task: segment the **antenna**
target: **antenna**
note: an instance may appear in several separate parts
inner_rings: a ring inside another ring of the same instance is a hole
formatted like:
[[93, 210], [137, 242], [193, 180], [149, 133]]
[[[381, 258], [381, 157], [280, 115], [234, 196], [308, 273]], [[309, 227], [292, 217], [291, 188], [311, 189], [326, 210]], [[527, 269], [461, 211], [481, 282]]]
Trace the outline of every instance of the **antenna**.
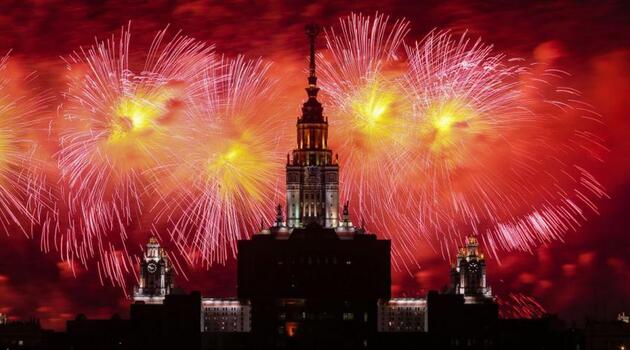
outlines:
[[309, 85], [314, 86], [316, 85], [317, 80], [315, 72], [316, 67], [315, 60], [315, 46], [316, 38], [321, 31], [321, 27], [318, 25], [313, 23], [305, 25], [305, 32], [309, 39], [310, 43], [310, 56], [309, 71], [309, 75], [308, 79]]

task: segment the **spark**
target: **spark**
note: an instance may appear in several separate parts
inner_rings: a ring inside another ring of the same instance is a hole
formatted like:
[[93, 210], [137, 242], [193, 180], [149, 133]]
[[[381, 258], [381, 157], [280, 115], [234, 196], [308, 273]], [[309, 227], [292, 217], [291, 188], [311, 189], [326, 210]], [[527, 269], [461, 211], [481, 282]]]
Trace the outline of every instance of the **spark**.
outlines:
[[48, 164], [42, 140], [45, 140], [46, 123], [45, 114], [50, 102], [50, 96], [29, 88], [34, 76], [30, 75], [25, 79], [15, 77], [9, 70], [9, 53], [0, 58], [0, 224], [8, 236], [14, 230], [32, 238], [36, 229], [46, 234], [55, 230], [51, 221], [54, 216], [56, 195], [48, 178], [47, 170]]

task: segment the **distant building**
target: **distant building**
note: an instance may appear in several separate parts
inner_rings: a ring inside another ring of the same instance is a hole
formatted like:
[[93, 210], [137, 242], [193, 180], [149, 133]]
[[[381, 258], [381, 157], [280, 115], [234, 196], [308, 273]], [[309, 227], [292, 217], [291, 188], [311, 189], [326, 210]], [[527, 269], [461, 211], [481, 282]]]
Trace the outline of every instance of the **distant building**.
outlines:
[[204, 326], [203, 329], [206, 332], [251, 332], [251, 306], [249, 301], [241, 301], [234, 299], [203, 298], [202, 302]]
[[202, 309], [202, 300], [200, 292], [193, 292], [189, 294], [179, 294], [173, 293], [166, 295], [162, 304], [151, 304], [135, 303], [130, 306], [130, 324], [132, 336], [128, 342], [130, 344], [129, 349], [200, 349], [202, 342], [201, 335], [203, 326]]
[[585, 350], [626, 350], [630, 349], [630, 322], [624, 312], [618, 315], [617, 320], [605, 322], [588, 321], [585, 328]]
[[467, 333], [475, 334], [487, 331], [498, 319], [498, 305], [491, 299], [487, 299], [486, 302], [467, 303], [464, 295], [460, 294], [447, 294], [430, 291], [427, 297], [427, 306], [426, 310], [427, 314], [426, 330], [435, 334], [442, 334], [449, 335]]
[[42, 330], [38, 319], [32, 319], [27, 321], [10, 321], [6, 320], [4, 324], [0, 324], [0, 349], [5, 349], [9, 350], [16, 349], [38, 349], [45, 348], [46, 342], [46, 333], [51, 331]]
[[425, 332], [426, 304], [426, 299], [422, 298], [395, 298], [395, 299], [380, 301], [378, 307], [378, 332]]
[[[378, 332], [427, 332], [431, 322], [434, 329], [442, 327], [444, 321], [444, 326], [453, 327], [459, 324], [459, 320], [450, 320], [452, 313], [474, 313], [483, 318], [477, 321], [487, 320], [492, 321], [498, 318], [498, 307], [495, 303], [489, 286], [487, 282], [485, 258], [479, 251], [478, 243], [475, 237], [467, 237], [466, 246], [459, 249], [456, 262], [451, 269], [451, 285], [444, 296], [440, 295], [434, 295], [432, 305], [433, 312], [430, 316], [427, 311], [427, 298], [408, 298], [385, 300], [379, 301], [378, 312]], [[464, 304], [477, 304], [486, 306], [468, 307]], [[449, 315], [442, 320], [440, 315]]]
[[146, 246], [146, 250], [140, 265], [140, 273], [139, 284], [135, 289], [133, 295], [133, 299], [135, 303], [155, 304], [159, 304], [163, 303], [165, 296], [170, 294], [173, 287], [172, 268], [166, 255], [155, 237], [151, 237]]
[[129, 320], [124, 320], [117, 316], [107, 319], [89, 319], [84, 315], [80, 314], [73, 320], [67, 321], [67, 331], [69, 348], [79, 350], [83, 349], [97, 350], [130, 349], [131, 325]]

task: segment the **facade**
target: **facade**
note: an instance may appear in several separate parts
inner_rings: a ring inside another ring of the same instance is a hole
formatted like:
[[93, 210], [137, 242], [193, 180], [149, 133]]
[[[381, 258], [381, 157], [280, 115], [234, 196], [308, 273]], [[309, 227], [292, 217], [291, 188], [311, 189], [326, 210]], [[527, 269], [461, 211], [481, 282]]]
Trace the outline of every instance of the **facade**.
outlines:
[[394, 299], [379, 301], [378, 308], [378, 332], [425, 332], [426, 304], [426, 299], [422, 298], [394, 298]]
[[155, 304], [159, 304], [163, 303], [165, 296], [170, 294], [173, 287], [172, 268], [166, 255], [155, 237], [151, 237], [146, 246], [146, 250], [143, 259], [140, 264], [140, 273], [139, 284], [135, 289], [133, 295], [133, 299], [135, 303]]
[[240, 301], [236, 299], [203, 298], [202, 303], [204, 324], [203, 329], [206, 332], [217, 332], [221, 333], [226, 332], [251, 332], [251, 304], [247, 301]]
[[488, 285], [486, 275], [486, 265], [484, 255], [479, 252], [479, 245], [477, 240], [473, 235], [467, 238], [465, 247], [460, 248], [457, 258], [457, 263], [451, 268], [451, 286], [449, 292], [452, 294], [458, 294], [464, 296], [466, 303], [483, 303], [488, 299], [492, 299], [492, 293], [491, 289]]
[[287, 239], [282, 233], [257, 234], [250, 240], [238, 241], [238, 270], [237, 285], [238, 299], [250, 299], [252, 308], [252, 331], [265, 348], [286, 348], [313, 343], [315, 338], [319, 348], [333, 347], [338, 348], [362, 348], [377, 331], [377, 300], [390, 298], [390, 241], [377, 240], [375, 235], [366, 233], [356, 233], [354, 238], [341, 239], [335, 230], [324, 228], [313, 222], [307, 227], [293, 229]]

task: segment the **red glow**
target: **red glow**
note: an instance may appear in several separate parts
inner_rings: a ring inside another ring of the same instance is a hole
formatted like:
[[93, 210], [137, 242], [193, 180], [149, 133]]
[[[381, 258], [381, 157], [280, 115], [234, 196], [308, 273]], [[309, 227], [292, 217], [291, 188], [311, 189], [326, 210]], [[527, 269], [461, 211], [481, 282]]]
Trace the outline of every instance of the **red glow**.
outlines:
[[[170, 4], [156, 0], [133, 8], [123, 1], [84, 2], [70, 5], [60, 0], [3, 5], [0, 29], [4, 34], [0, 54], [12, 49], [8, 68], [11, 76], [23, 81], [34, 69], [38, 73], [28, 89], [17, 86], [11, 87], [11, 93], [37, 99], [48, 91], [53, 97], [41, 119], [59, 121], [62, 115], [56, 107], [65, 101], [60, 92], [68, 92], [68, 81], [83, 76], [85, 67], [69, 70], [60, 58], [93, 44], [95, 36], [102, 40], [113, 34], [119, 35], [121, 27], [132, 21], [133, 40], [132, 65], [141, 69], [145, 54], [155, 33], [170, 23], [173, 33], [180, 29], [187, 35], [216, 46], [216, 51], [234, 57], [240, 53], [274, 62], [268, 74], [278, 81], [273, 101], [277, 110], [259, 118], [277, 117], [288, 125], [274, 126], [273, 130], [285, 133], [287, 144], [277, 146], [279, 153], [289, 150], [293, 142], [292, 124], [304, 95], [304, 59], [306, 47], [303, 36], [303, 24], [314, 19], [327, 26], [337, 25], [338, 18], [354, 10], [369, 14], [383, 9], [394, 18], [405, 17], [411, 21], [409, 37], [419, 41], [431, 28], [451, 29], [456, 36], [466, 30], [471, 38], [479, 37], [510, 57], [522, 57], [530, 62], [539, 62], [571, 73], [561, 84], [581, 90], [580, 100], [590, 103], [604, 121], [601, 134], [610, 152], [601, 152], [607, 168], [592, 170], [612, 199], [596, 202], [600, 216], [589, 212], [575, 229], [543, 248], [533, 245], [533, 253], [505, 252], [498, 254], [502, 264], [490, 257], [489, 277], [494, 290], [505, 295], [510, 292], [531, 295], [548, 310], [578, 318], [593, 310], [592, 304], [603, 298], [627, 308], [629, 258], [626, 250], [628, 220], [624, 210], [630, 203], [629, 177], [630, 127], [628, 95], [630, 91], [630, 49], [624, 35], [629, 31], [628, 10], [615, 1], [570, 6], [562, 2], [537, 5], [482, 4], [474, 2], [451, 1], [433, 5], [410, 5], [403, 2], [361, 2], [360, 8], [341, 8], [339, 4], [326, 1], [316, 3], [276, 2], [250, 6], [187, 1]], [[2, 239], [0, 255], [0, 309], [18, 317], [41, 316], [45, 326], [63, 327], [64, 322], [78, 312], [105, 317], [123, 309], [124, 298], [119, 289], [111, 287], [107, 273], [133, 284], [134, 256], [138, 254], [149, 233], [153, 217], [145, 216], [140, 220], [143, 225], [131, 224], [122, 232], [112, 229], [104, 241], [102, 264], [112, 264], [99, 270], [106, 288], [101, 286], [98, 267], [75, 258], [74, 263], [60, 262], [59, 256], [67, 256], [74, 248], [59, 243], [73, 241], [71, 237], [56, 236], [56, 240], [27, 240], [18, 229]], [[419, 226], [415, 221], [406, 226], [405, 232], [416, 234], [411, 242], [394, 242], [399, 247], [409, 247], [395, 275], [395, 294], [415, 295], [430, 288], [440, 289], [447, 280], [448, 262], [443, 259], [451, 245], [434, 242], [457, 242], [459, 235], [431, 237], [432, 243], [417, 238], [432, 232], [411, 232]], [[199, 288], [209, 293], [228, 295], [234, 292], [234, 265], [229, 250], [222, 253], [228, 267], [216, 266], [208, 272], [196, 264], [187, 271], [188, 281], [181, 281], [185, 287]], [[58, 151], [59, 129], [45, 123], [32, 131], [39, 145], [38, 158], [51, 159]], [[386, 208], [397, 218], [374, 223], [372, 230], [389, 236], [400, 237], [396, 220], [401, 217], [421, 219], [404, 206]], [[42, 164], [48, 184], [56, 184], [59, 179], [55, 161]], [[587, 160], [585, 153], [577, 151], [572, 157], [563, 159], [572, 163]], [[334, 122], [336, 116], [330, 100], [324, 102], [326, 115]], [[573, 124], [556, 132], [563, 136], [584, 125]], [[593, 295], [593, 285], [606, 285], [605, 295]], [[266, 209], [271, 211], [279, 199], [265, 191], [270, 200]], [[179, 111], [185, 108], [178, 99], [166, 108]], [[247, 226], [256, 227], [260, 220], [251, 213]], [[341, 154], [343, 170], [344, 151], [337, 142], [332, 148]], [[180, 262], [203, 260], [192, 253]], [[174, 113], [162, 120], [169, 124], [178, 119]], [[332, 123], [330, 139], [341, 136]], [[356, 211], [353, 218], [357, 224], [363, 214]], [[359, 202], [353, 199], [350, 207], [358, 210]], [[401, 67], [393, 66], [387, 73], [396, 73]], [[73, 234], [64, 223], [60, 231]], [[531, 206], [544, 206], [543, 201], [536, 201]], [[282, 166], [283, 156], [279, 154], [277, 161]], [[166, 235], [163, 239], [167, 246], [171, 243]], [[88, 260], [87, 244], [84, 255]]]

